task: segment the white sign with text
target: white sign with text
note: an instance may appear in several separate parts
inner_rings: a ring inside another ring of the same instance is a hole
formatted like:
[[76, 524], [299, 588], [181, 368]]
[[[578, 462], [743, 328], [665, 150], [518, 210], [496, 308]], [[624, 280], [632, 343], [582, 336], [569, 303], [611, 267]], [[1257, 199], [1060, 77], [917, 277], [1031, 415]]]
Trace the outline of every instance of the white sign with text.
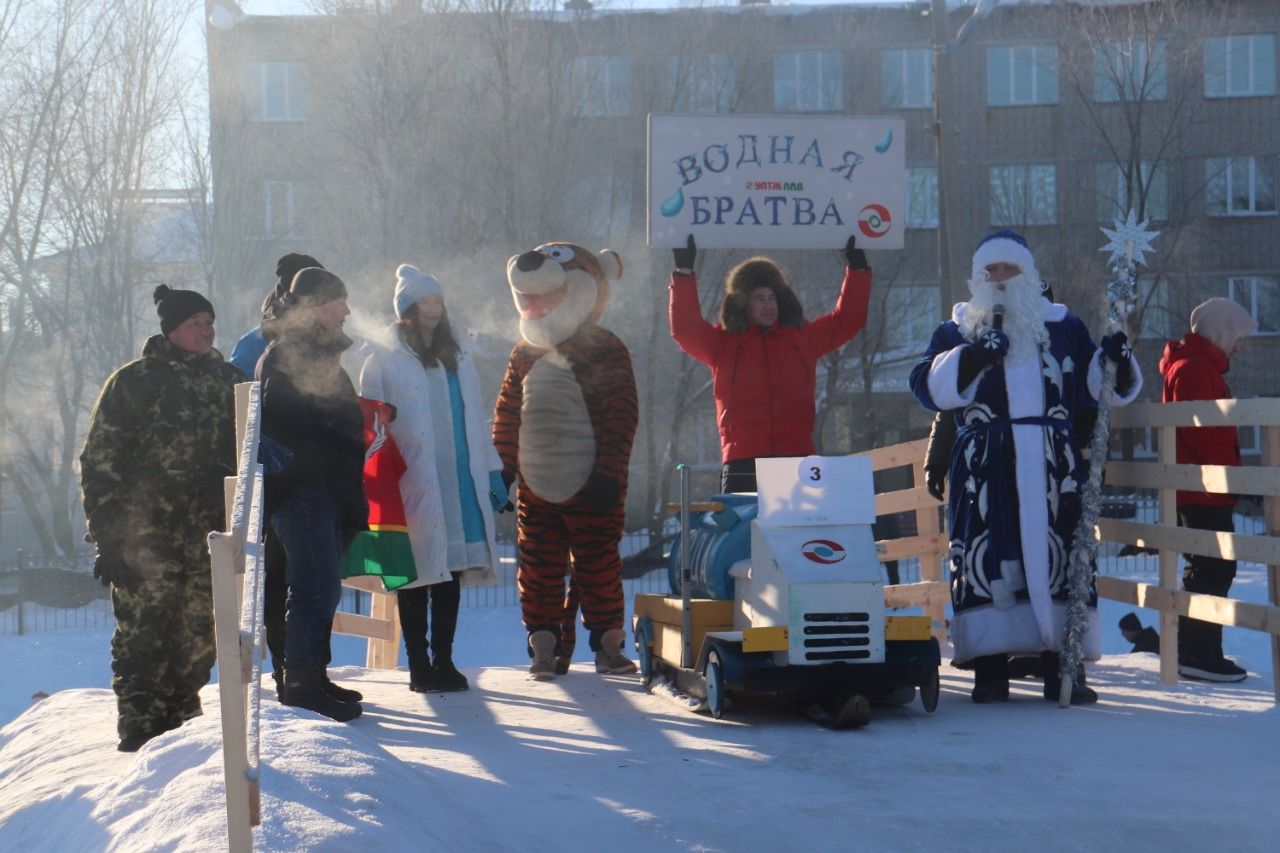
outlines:
[[903, 249], [907, 199], [904, 124], [901, 118], [835, 116], [649, 114], [648, 135], [647, 225], [650, 248], [682, 247], [691, 233], [700, 248], [793, 249], [842, 248], [851, 233], [857, 235], [859, 247], [867, 249]]

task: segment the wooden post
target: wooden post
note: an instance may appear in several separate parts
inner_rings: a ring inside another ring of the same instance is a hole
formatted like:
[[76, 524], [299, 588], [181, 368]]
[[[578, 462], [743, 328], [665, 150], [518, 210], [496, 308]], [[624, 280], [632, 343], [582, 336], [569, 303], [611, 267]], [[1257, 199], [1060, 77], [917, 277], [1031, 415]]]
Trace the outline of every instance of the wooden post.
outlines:
[[[1177, 642], [1178, 614], [1172, 610], [1161, 610], [1160, 615], [1160, 671], [1162, 683], [1172, 685], [1178, 682]], [[1159, 587], [1177, 591], [1179, 584], [1177, 573], [1178, 553], [1168, 547], [1160, 547], [1159, 552]], [[1161, 488], [1157, 494], [1159, 525], [1177, 527], [1176, 490], [1172, 488]], [[1160, 463], [1168, 465], [1176, 464], [1176, 426], [1160, 426], [1158, 435]]]
[[[916, 509], [917, 532], [920, 537], [934, 535], [942, 532], [937, 505]], [[945, 604], [939, 600], [925, 606], [924, 611], [930, 618], [933, 635], [941, 646], [947, 642], [947, 633], [945, 617]], [[921, 554], [919, 558], [921, 580], [937, 582], [942, 581], [942, 554], [936, 553]], [[912, 468], [914, 486], [920, 486], [925, 483], [924, 460], [922, 456]]]
[[[1280, 466], [1280, 427], [1269, 426], [1261, 428], [1262, 442], [1262, 461], [1264, 466], [1271, 467]], [[1280, 536], [1280, 498], [1269, 496], [1264, 498], [1264, 515], [1269, 536]], [[1280, 704], [1280, 636], [1273, 634], [1271, 638], [1273, 686], [1276, 702]], [[1273, 606], [1280, 605], [1280, 566], [1270, 564], [1267, 569], [1268, 575], [1268, 601]]]
[[245, 692], [241, 677], [241, 650], [236, 583], [239, 576], [235, 573], [237, 538], [230, 533], [212, 532], [208, 539], [211, 561], [215, 618], [214, 622], [219, 670], [219, 692], [223, 743], [225, 791], [228, 822], [228, 848], [231, 853], [252, 853], [252, 840], [248, 754]]

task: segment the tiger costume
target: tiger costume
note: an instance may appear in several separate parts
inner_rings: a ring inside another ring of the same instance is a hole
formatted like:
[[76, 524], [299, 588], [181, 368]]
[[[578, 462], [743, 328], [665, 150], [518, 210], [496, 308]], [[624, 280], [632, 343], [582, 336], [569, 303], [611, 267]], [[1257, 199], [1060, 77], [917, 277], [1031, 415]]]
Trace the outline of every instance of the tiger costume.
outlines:
[[556, 658], [564, 652], [560, 634], [566, 611], [565, 579], [571, 568], [598, 673], [634, 673], [636, 665], [623, 656], [624, 602], [618, 546], [624, 528], [629, 459], [639, 414], [633, 368], [627, 348], [614, 334], [596, 324], [608, 302], [609, 281], [619, 278], [623, 267], [616, 253], [605, 249], [598, 258], [580, 246], [555, 242], [510, 258], [507, 270], [524, 340], [513, 349], [495, 408], [493, 441], [503, 462], [504, 478], [517, 483], [517, 577], [523, 621], [529, 636], [530, 674], [535, 680], [548, 680], [556, 676]]

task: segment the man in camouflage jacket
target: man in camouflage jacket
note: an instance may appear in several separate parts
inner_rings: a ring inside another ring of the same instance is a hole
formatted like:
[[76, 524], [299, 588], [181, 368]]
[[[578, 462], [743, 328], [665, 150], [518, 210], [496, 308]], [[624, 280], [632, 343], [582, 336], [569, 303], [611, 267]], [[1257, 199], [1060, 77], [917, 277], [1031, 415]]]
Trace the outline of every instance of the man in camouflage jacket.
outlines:
[[81, 462], [83, 500], [90, 538], [98, 547], [95, 575], [111, 585], [116, 627], [112, 640], [112, 685], [118, 699], [120, 751], [135, 751], [149, 739], [201, 713], [198, 690], [207, 683], [215, 659], [210, 561], [206, 535], [224, 525], [223, 479], [235, 469], [234, 385], [244, 377], [212, 347], [214, 307], [200, 294], [159, 285], [154, 293], [163, 334], [149, 338], [140, 357], [117, 370], [106, 382], [93, 411]]

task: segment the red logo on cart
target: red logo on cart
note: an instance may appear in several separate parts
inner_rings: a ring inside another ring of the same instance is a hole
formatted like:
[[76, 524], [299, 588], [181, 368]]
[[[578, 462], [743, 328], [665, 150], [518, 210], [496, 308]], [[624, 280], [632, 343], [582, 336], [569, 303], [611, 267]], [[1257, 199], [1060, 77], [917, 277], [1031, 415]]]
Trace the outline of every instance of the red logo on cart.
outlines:
[[825, 565], [840, 563], [846, 556], [846, 552], [843, 546], [833, 540], [816, 539], [805, 542], [801, 549], [804, 557], [813, 562]]

